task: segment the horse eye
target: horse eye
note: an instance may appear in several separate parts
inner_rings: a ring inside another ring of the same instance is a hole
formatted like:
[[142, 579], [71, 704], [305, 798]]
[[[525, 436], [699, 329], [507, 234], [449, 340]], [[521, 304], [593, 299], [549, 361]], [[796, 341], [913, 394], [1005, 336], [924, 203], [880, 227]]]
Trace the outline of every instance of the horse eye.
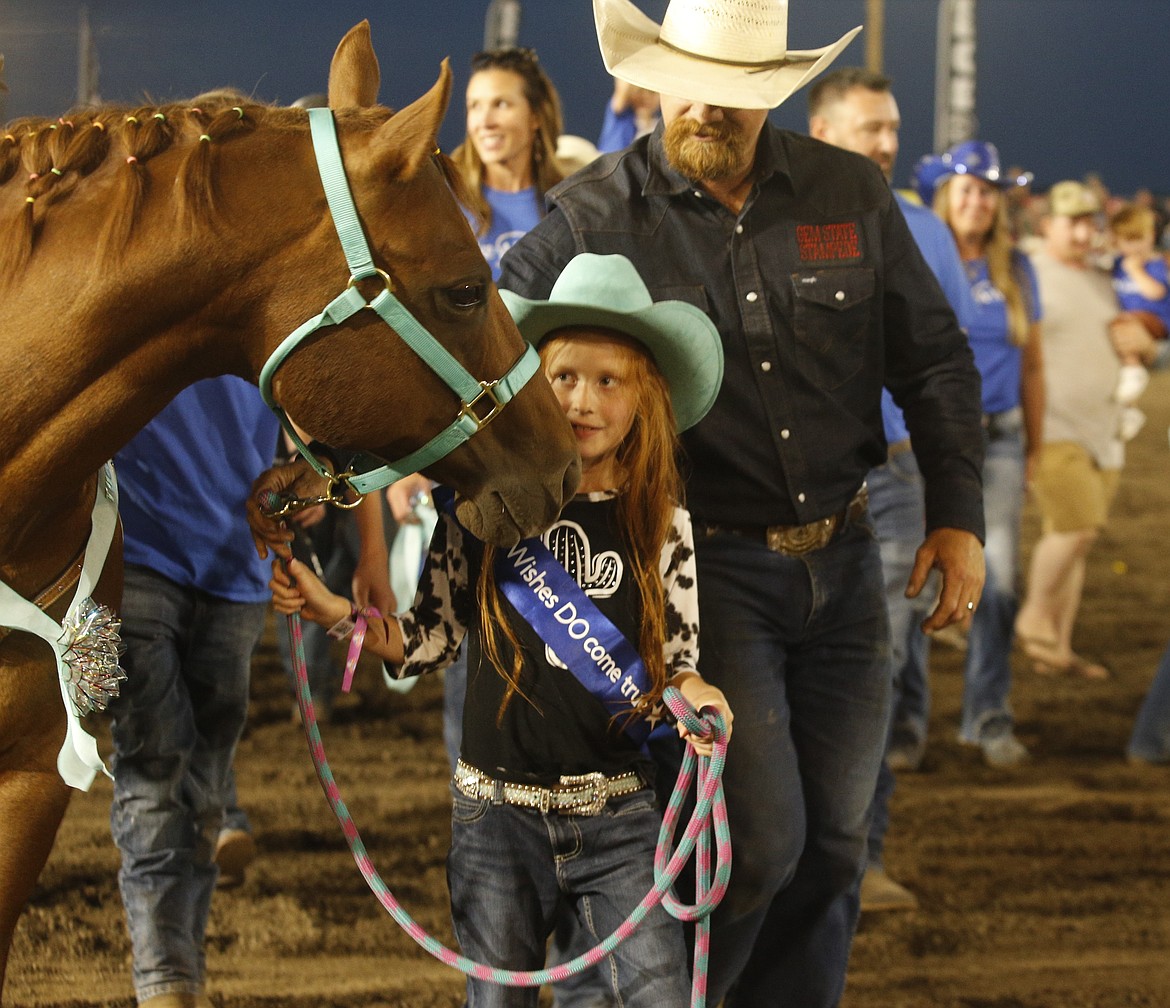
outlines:
[[447, 289], [445, 293], [452, 306], [458, 309], [466, 311], [479, 307], [484, 301], [485, 295], [485, 286], [481, 284], [467, 284]]

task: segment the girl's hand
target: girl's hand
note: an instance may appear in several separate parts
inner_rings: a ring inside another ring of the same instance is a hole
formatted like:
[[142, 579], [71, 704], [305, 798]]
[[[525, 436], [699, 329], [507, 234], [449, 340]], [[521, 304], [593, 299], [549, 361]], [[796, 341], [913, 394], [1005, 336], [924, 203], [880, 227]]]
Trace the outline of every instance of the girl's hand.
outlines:
[[[687, 701], [700, 713], [704, 707], [714, 708], [723, 716], [728, 742], [732, 733], [733, 714], [724, 694], [716, 687], [709, 684], [696, 673], [684, 673], [682, 683], [674, 683]], [[713, 739], [700, 739], [692, 735], [680, 722], [677, 729], [681, 737], [693, 748], [697, 755], [710, 757], [713, 751]]]
[[298, 613], [304, 618], [329, 628], [351, 613], [351, 605], [348, 600], [330, 591], [307, 565], [294, 558], [285, 561], [275, 560], [272, 567], [273, 576], [269, 583], [272, 592], [274, 609], [283, 615]]

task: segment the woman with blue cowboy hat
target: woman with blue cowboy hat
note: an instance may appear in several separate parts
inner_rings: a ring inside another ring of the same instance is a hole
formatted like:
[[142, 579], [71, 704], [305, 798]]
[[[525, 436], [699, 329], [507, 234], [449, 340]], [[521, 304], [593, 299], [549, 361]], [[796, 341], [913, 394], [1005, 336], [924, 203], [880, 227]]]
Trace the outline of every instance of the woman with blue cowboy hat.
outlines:
[[[453, 779], [452, 842], [447, 865], [455, 931], [465, 956], [508, 970], [540, 969], [561, 902], [571, 905], [584, 927], [599, 940], [617, 929], [654, 885], [654, 847], [660, 823], [653, 787], [654, 768], [636, 729], [655, 713], [666, 685], [676, 686], [694, 707], [715, 707], [730, 727], [732, 713], [721, 691], [703, 681], [697, 669], [698, 607], [690, 516], [680, 507], [681, 485], [675, 459], [677, 431], [697, 423], [712, 406], [722, 381], [723, 357], [718, 331], [702, 311], [681, 301], [654, 302], [630, 261], [621, 255], [580, 254], [566, 265], [546, 301], [501, 292], [523, 335], [540, 350], [544, 370], [576, 435], [584, 470], [578, 493], [548, 532], [504, 551], [477, 542], [446, 512], [438, 521], [412, 610], [390, 619], [371, 616], [364, 645], [382, 658], [395, 678], [435, 671], [450, 663], [467, 635], [469, 675], [461, 754]], [[682, 926], [658, 906], [605, 963], [616, 1002], [634, 1008], [687, 1004], [689, 984]], [[352, 618], [352, 603], [324, 587], [304, 564], [273, 565], [274, 607], [330, 627]], [[477, 1008], [535, 1008], [539, 991], [468, 979], [468, 1004]], [[699, 753], [710, 754], [710, 745], [678, 729]], [[626, 648], [632, 661], [610, 662]]]
[[[1031, 174], [1004, 173], [995, 145], [972, 139], [954, 146], [943, 154], [922, 159], [914, 171], [917, 192], [951, 228], [971, 286], [973, 313], [968, 335], [981, 378], [986, 450], [983, 471], [983, 494], [987, 535], [985, 549], [987, 573], [982, 599], [971, 623], [965, 665], [960, 741], [980, 747], [985, 762], [996, 767], [1014, 766], [1028, 759], [1027, 748], [1015, 737], [1009, 700], [1014, 623], [1018, 609], [1019, 533], [1025, 491], [1041, 447], [1045, 393], [1038, 290], [1030, 260], [1016, 248], [1008, 219], [1007, 192], [1031, 182]], [[1042, 655], [1032, 653], [1034, 641], [1021, 639], [1026, 652], [1037, 661]]]

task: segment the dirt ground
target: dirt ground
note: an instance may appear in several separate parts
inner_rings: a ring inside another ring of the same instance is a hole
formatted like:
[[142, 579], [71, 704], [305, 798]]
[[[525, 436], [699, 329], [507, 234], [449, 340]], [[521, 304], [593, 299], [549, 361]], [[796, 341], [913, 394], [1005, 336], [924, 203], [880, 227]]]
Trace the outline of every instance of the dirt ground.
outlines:
[[[1170, 373], [1157, 374], [1142, 401], [1150, 422], [1132, 445], [1111, 526], [1093, 551], [1077, 642], [1078, 651], [1108, 661], [1115, 675], [1106, 683], [1038, 677], [1018, 658], [1014, 701], [1020, 734], [1035, 758], [1015, 772], [991, 771], [955, 739], [962, 677], [959, 652], [936, 645], [932, 664], [935, 699], [929, 752], [922, 771], [900, 777], [887, 853], [888, 870], [920, 895], [917, 912], [864, 916], [855, 946], [845, 1008], [1106, 1008], [1170, 1006], [1170, 769], [1130, 768], [1122, 758], [1132, 721], [1170, 632], [1170, 558], [1165, 550], [1170, 479]], [[256, 659], [251, 720], [237, 761], [240, 798], [252, 817], [260, 853], [242, 887], [215, 895], [208, 944], [211, 998], [222, 1008], [349, 1008], [451, 1008], [461, 1003], [462, 978], [424, 953], [383, 911], [357, 871], [317, 784], [301, 731], [289, 723], [290, 702], [270, 638]], [[367, 667], [361, 695], [325, 731], [325, 743], [339, 783], [378, 870], [404, 906], [426, 928], [450, 941], [443, 862], [448, 834], [446, 772], [440, 737], [440, 686], [427, 682], [405, 697], [383, 692]], [[10, 965], [6, 1003], [24, 1008], [132, 1008], [128, 946], [116, 882], [117, 859], [108, 832], [109, 781], [74, 800], [32, 905], [20, 923]], [[1024, 544], [1035, 540], [1035, 516], [1028, 512]]]

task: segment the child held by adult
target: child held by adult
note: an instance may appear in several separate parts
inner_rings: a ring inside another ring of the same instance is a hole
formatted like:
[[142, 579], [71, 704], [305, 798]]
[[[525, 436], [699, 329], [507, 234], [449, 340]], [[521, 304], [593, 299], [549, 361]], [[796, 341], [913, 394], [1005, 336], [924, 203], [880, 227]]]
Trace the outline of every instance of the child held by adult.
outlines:
[[[1112, 281], [1121, 311], [1132, 314], [1156, 340], [1165, 340], [1170, 329], [1170, 264], [1156, 248], [1156, 218], [1152, 210], [1135, 204], [1126, 204], [1109, 218], [1109, 232], [1115, 255], [1112, 267]], [[1146, 364], [1138, 354], [1121, 354], [1121, 366], [1114, 397], [1123, 407], [1119, 434], [1124, 442], [1133, 439], [1144, 424], [1145, 416], [1134, 404], [1146, 388], [1149, 378]]]
[[[453, 810], [448, 872], [455, 932], [466, 956], [508, 970], [540, 969], [562, 899], [598, 941], [619, 927], [654, 884], [654, 847], [660, 823], [653, 786], [654, 767], [641, 742], [667, 685], [675, 685], [694, 708], [715, 708], [730, 729], [732, 714], [722, 692], [698, 675], [698, 614], [692, 533], [676, 464], [676, 433], [698, 421], [713, 403], [722, 378], [722, 349], [715, 327], [703, 312], [681, 301], [654, 302], [631, 263], [624, 256], [581, 254], [569, 262], [545, 302], [501, 292], [525, 338], [540, 349], [544, 370], [577, 436], [584, 471], [579, 491], [550, 530], [507, 551], [479, 543], [445, 512], [436, 527], [413, 609], [392, 619], [370, 618], [364, 645], [398, 678], [437, 670], [451, 661], [466, 634], [470, 671], [461, 752], [452, 783]], [[620, 1003], [631, 1007], [687, 1004], [689, 984], [682, 926], [658, 906], [610, 958], [605, 972]], [[275, 607], [329, 627], [354, 615], [352, 602], [329, 591], [305, 564], [274, 562], [272, 586]], [[469, 1006], [536, 1006], [539, 992], [468, 979]], [[556, 614], [570, 607], [591, 625], [589, 652]], [[629, 641], [635, 661], [621, 661], [619, 682], [611, 682], [609, 655]], [[712, 742], [689, 736], [681, 725], [678, 732], [700, 755], [710, 755]], [[618, 631], [597, 657], [606, 622]]]

